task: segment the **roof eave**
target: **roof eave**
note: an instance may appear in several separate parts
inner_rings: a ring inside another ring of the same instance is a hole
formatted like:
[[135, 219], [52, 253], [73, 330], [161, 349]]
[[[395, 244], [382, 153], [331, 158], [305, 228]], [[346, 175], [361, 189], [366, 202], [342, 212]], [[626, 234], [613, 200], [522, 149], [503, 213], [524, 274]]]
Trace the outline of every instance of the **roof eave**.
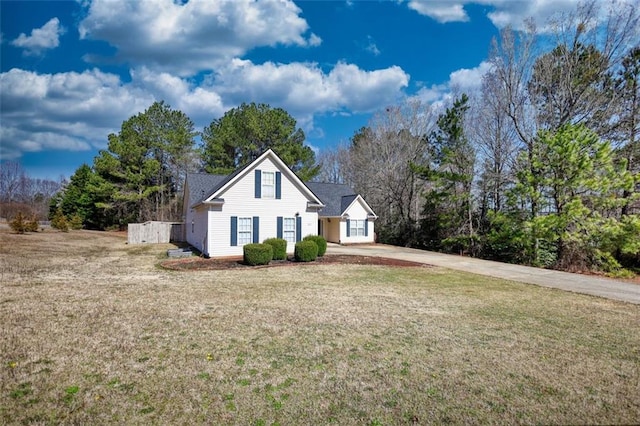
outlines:
[[220, 205], [224, 204], [225, 200], [220, 198], [213, 198], [215, 199], [210, 199], [212, 200], [198, 202], [191, 206], [192, 210], [202, 205]]

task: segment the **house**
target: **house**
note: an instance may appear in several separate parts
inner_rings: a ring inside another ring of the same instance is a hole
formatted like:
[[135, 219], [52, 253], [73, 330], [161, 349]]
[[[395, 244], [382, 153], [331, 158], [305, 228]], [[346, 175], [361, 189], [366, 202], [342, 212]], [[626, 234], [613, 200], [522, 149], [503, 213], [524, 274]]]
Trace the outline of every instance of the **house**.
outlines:
[[185, 240], [206, 256], [215, 257], [242, 256], [244, 244], [261, 242], [268, 238], [277, 237], [287, 240], [287, 253], [293, 253], [296, 242], [308, 235], [322, 235], [329, 241], [341, 243], [374, 242], [374, 226], [375, 214], [361, 196], [356, 194], [346, 185], [302, 182], [272, 150], [267, 150], [251, 163], [227, 176], [206, 174], [188, 174], [184, 194]]
[[322, 235], [327, 241], [344, 244], [375, 242], [374, 221], [377, 217], [371, 208], [366, 202], [361, 195], [356, 194], [348, 185], [328, 183], [307, 182], [307, 186], [320, 198], [326, 206], [319, 211], [318, 235]]

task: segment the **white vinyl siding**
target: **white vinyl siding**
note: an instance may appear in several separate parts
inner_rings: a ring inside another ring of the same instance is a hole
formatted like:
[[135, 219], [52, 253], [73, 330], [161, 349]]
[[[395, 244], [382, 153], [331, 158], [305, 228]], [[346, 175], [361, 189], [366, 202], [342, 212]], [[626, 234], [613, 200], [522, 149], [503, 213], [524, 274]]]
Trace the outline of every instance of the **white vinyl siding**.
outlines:
[[283, 237], [287, 242], [292, 243], [296, 243], [296, 222], [295, 218], [283, 218]]
[[238, 219], [238, 231], [237, 242], [239, 246], [246, 244], [252, 243], [252, 217], [245, 218], [247, 217], [243, 217]]
[[275, 172], [263, 171], [261, 179], [262, 183], [262, 187], [261, 194], [262, 198], [271, 199], [275, 199]]
[[[281, 171], [268, 158], [256, 164], [255, 168], [250, 169], [236, 182], [225, 191], [216, 195], [225, 201], [222, 205], [210, 207], [208, 213], [209, 221], [208, 225], [210, 248], [209, 255], [213, 257], [242, 256], [243, 251], [240, 239], [235, 246], [230, 245], [231, 217], [238, 217], [238, 223], [237, 236], [240, 225], [239, 218], [248, 218], [259, 217], [259, 237], [260, 242], [277, 236], [277, 217], [293, 218], [298, 212], [302, 220], [301, 227], [301, 236], [317, 233], [317, 225], [318, 215], [316, 211], [307, 207], [308, 199], [287, 175], [287, 171], [282, 172], [281, 185], [281, 199], [255, 198], [255, 175], [254, 170], [259, 169], [263, 173]], [[287, 253], [294, 253], [295, 243], [287, 243]], [[253, 228], [250, 243], [256, 236]]]
[[[374, 242], [375, 238], [374, 219], [369, 217], [370, 211], [366, 207], [363, 201], [358, 198], [342, 213], [349, 218], [345, 219], [339, 221], [339, 233], [340, 237], [339, 242], [348, 244], [355, 243], [369, 243]], [[335, 235], [330, 235], [335, 240]], [[333, 225], [333, 221], [329, 225]]]

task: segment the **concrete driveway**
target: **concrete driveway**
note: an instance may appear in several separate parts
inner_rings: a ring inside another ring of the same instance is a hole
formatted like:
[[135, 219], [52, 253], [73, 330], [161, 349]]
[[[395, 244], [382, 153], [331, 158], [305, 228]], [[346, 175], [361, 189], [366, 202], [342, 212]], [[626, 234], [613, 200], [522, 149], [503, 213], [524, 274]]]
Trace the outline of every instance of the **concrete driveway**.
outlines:
[[380, 244], [343, 246], [335, 244], [329, 244], [327, 254], [345, 254], [384, 257], [411, 261], [488, 276], [520, 282], [607, 298], [636, 304], [640, 304], [640, 285], [611, 279], [510, 264], [459, 256]]

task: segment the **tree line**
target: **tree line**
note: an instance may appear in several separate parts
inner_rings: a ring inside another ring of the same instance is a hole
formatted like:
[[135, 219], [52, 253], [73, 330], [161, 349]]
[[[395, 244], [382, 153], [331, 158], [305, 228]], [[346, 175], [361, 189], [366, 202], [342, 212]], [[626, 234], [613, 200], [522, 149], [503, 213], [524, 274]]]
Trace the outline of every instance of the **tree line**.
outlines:
[[637, 9], [623, 3], [614, 4], [603, 27], [594, 25], [601, 13], [596, 2], [580, 5], [573, 13], [558, 17], [547, 24], [555, 31], [552, 38], [539, 36], [530, 21], [520, 33], [506, 27], [492, 43], [490, 57], [491, 70], [482, 78], [482, 90], [476, 94], [457, 93], [443, 110], [414, 100], [381, 111], [346, 143], [321, 154], [323, 180], [348, 183], [364, 196], [380, 217], [375, 226], [381, 242], [476, 256], [510, 262], [567, 269], [594, 269], [624, 274], [624, 267], [640, 268], [640, 131], [640, 53]]
[[268, 148], [274, 149], [287, 165], [303, 179], [310, 179], [318, 173], [320, 166], [316, 164], [314, 151], [304, 144], [305, 136], [292, 117], [281, 108], [273, 108], [265, 104], [243, 104], [226, 112], [223, 117], [214, 120], [200, 132], [196, 132], [194, 124], [188, 116], [161, 101], [153, 103], [148, 109], [124, 121], [119, 132], [108, 136], [108, 146], [95, 157], [92, 166], [84, 164], [77, 169], [61, 191], [51, 199], [49, 217], [80, 217], [83, 227], [91, 229], [124, 228], [128, 223], [152, 220], [182, 221], [182, 197], [186, 174], [192, 172], [227, 174], [251, 162]]
[[50, 199], [59, 191], [64, 181], [62, 177], [57, 181], [35, 178], [30, 177], [18, 161], [5, 161], [0, 164], [0, 217], [7, 219], [14, 218], [20, 211], [24, 216], [37, 221], [42, 221], [47, 219], [48, 215]]

